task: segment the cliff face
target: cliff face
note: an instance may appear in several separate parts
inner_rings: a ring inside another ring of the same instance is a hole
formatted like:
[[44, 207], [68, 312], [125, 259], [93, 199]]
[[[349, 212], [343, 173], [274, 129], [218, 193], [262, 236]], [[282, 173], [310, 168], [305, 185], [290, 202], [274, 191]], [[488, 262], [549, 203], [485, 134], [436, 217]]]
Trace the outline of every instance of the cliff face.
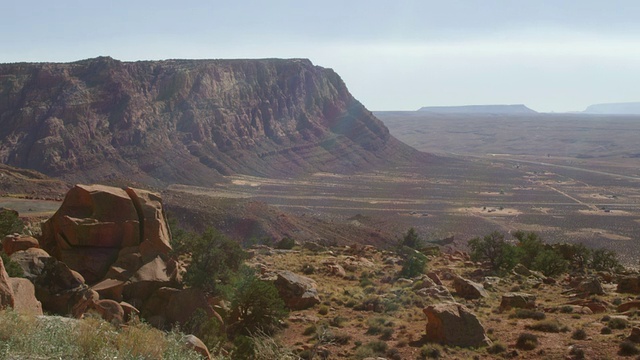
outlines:
[[177, 182], [205, 185], [220, 174], [241, 173], [268, 176], [284, 176], [313, 171], [352, 171], [383, 163], [409, 159], [417, 155], [415, 151], [391, 137], [386, 127], [350, 95], [345, 85], [334, 71], [313, 65], [309, 60], [185, 60], [122, 62], [106, 57], [65, 64], [0, 64], [0, 162], [14, 166], [34, 169], [46, 174], [76, 181], [116, 181], [120, 179], [162, 184]]

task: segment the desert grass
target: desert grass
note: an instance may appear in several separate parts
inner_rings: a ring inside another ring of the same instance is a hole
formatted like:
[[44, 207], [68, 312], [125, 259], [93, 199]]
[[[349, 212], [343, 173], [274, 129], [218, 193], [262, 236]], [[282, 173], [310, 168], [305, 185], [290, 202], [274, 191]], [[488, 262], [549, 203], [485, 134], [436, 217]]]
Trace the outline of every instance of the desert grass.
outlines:
[[193, 360], [200, 359], [198, 354], [186, 348], [182, 342], [183, 335], [176, 332], [164, 333], [140, 322], [118, 329], [103, 320], [92, 317], [82, 320], [72, 319], [52, 316], [40, 317], [25, 316], [9, 310], [0, 312], [0, 359], [124, 359], [180, 359]]

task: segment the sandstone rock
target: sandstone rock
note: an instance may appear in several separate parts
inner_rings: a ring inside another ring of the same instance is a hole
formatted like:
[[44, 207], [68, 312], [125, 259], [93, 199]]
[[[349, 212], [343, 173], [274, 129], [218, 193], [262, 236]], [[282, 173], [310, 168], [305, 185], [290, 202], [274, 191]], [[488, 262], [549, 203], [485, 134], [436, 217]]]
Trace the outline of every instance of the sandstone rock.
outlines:
[[0, 257], [0, 310], [9, 307], [14, 307], [15, 303], [14, 296], [9, 277], [4, 266], [2, 259]]
[[63, 261], [71, 268], [81, 273], [88, 282], [93, 283], [103, 278], [110, 266], [117, 258], [118, 253], [122, 247], [136, 246], [140, 244], [140, 220], [134, 205], [126, 191], [118, 188], [99, 185], [77, 185], [67, 193], [64, 201], [59, 209], [42, 227], [42, 247], [59, 260]]
[[507, 293], [502, 296], [500, 307], [501, 311], [509, 310], [512, 308], [520, 308], [531, 309], [535, 307], [536, 296], [531, 294], [523, 293]]
[[456, 275], [453, 279], [453, 286], [456, 292], [456, 294], [466, 299], [475, 299], [488, 296], [487, 292], [481, 284], [472, 281]]
[[618, 283], [617, 287], [616, 292], [621, 293], [640, 294], [640, 276], [635, 275], [630, 275], [626, 276], [622, 276], [618, 279]]
[[161, 254], [166, 254], [171, 250], [170, 239], [171, 238], [164, 211], [163, 210], [161, 197], [157, 194], [144, 190], [127, 188], [126, 192], [130, 197], [141, 218], [142, 226], [142, 230], [140, 246], [140, 251], [144, 262]]
[[121, 301], [119, 303], [122, 308], [124, 313], [124, 317], [123, 319], [125, 323], [126, 323], [140, 316], [140, 311], [135, 307], [127, 302]]
[[30, 236], [17, 234], [12, 234], [5, 237], [3, 241], [3, 250], [5, 254], [10, 255], [17, 251], [26, 250], [30, 248], [39, 248], [40, 246], [38, 240]]
[[15, 252], [10, 258], [20, 265], [24, 272], [25, 277], [33, 283], [36, 297], [42, 304], [43, 309], [56, 314], [79, 316], [85, 312], [93, 300], [97, 300], [98, 295], [85, 284], [81, 276], [72, 270], [65, 264], [50, 256], [41, 249], [32, 248]]
[[583, 299], [578, 299], [568, 303], [568, 305], [578, 305], [581, 307], [585, 307], [589, 309], [592, 313], [602, 313], [607, 311], [607, 303], [606, 303], [602, 301]]
[[636, 326], [634, 326], [633, 328], [632, 326], [631, 332], [628, 338], [627, 339], [635, 343], [640, 343], [640, 327]]
[[434, 287], [438, 285], [432, 279], [428, 277], [423, 277], [422, 279], [416, 280], [411, 289], [418, 290], [425, 288], [429, 288]]
[[634, 300], [620, 304], [617, 308], [617, 311], [620, 312], [625, 312], [630, 310], [634, 308], [639, 309], [640, 309], [640, 300]]
[[449, 290], [445, 286], [441, 285], [435, 285], [435, 286], [424, 288], [419, 289], [415, 291], [416, 294], [424, 297], [428, 297], [440, 302], [443, 301], [453, 302], [455, 301]]
[[430, 271], [432, 272], [429, 272], [425, 275], [428, 277], [437, 285], [443, 285], [439, 277], [436, 272]]
[[212, 359], [208, 349], [204, 343], [200, 339], [193, 335], [186, 335], [183, 340], [186, 347], [200, 354], [203, 358], [208, 359]]
[[340, 265], [332, 261], [324, 261], [323, 264], [326, 268], [329, 274], [333, 276], [341, 277], [345, 277], [346, 276], [346, 272], [344, 268]]
[[521, 264], [516, 264], [512, 271], [516, 274], [528, 277], [528, 276], [532, 276], [532, 274], [530, 270], [523, 265]]
[[136, 273], [143, 264], [147, 264], [157, 257], [166, 255], [170, 249], [170, 235], [163, 210], [160, 196], [148, 191], [130, 188], [124, 189], [99, 185], [76, 185], [67, 194], [59, 210], [42, 226], [43, 234], [42, 246], [45, 250], [83, 276], [89, 284], [94, 284], [104, 279], [127, 280]]
[[423, 310], [427, 318], [426, 333], [426, 337], [428, 341], [436, 342], [447, 345], [465, 347], [476, 347], [490, 345], [491, 343], [486, 334], [483, 326], [474, 314], [469, 311], [464, 305], [455, 303], [441, 303], [435, 305], [429, 306]]
[[604, 290], [597, 277], [592, 277], [583, 281], [579, 283], [576, 289], [579, 293], [586, 295], [604, 295]]
[[152, 293], [163, 287], [174, 287], [178, 286], [178, 271], [176, 262], [170, 259], [166, 261], [159, 255], [141, 267], [127, 280], [123, 286], [123, 298], [130, 302], [135, 306], [139, 306], [145, 303]]
[[206, 295], [200, 289], [190, 288], [182, 290], [171, 288], [163, 287], [154, 292], [142, 309], [142, 316], [146, 319], [162, 319], [164, 328], [178, 324], [185, 324], [192, 320], [194, 315], [199, 314], [205, 317], [205, 320], [214, 318], [218, 321], [222, 331], [224, 331], [224, 322], [220, 315], [214, 309]]
[[43, 315], [42, 306], [41, 302], [36, 299], [34, 285], [28, 279], [22, 278], [9, 278], [10, 283], [14, 297], [14, 310], [19, 313], [29, 315]]
[[110, 299], [116, 301], [122, 301], [125, 282], [121, 280], [113, 279], [106, 279], [92, 286], [91, 289], [95, 291], [99, 294], [101, 299]]
[[104, 320], [111, 323], [115, 325], [120, 325], [124, 323], [124, 310], [122, 306], [117, 302], [109, 299], [103, 300], [98, 300], [94, 302], [91, 308], [97, 311]]
[[311, 307], [320, 302], [315, 282], [309, 278], [295, 274], [289, 271], [279, 271], [276, 273], [277, 277], [274, 283], [278, 291], [286, 306], [293, 310], [302, 310]]

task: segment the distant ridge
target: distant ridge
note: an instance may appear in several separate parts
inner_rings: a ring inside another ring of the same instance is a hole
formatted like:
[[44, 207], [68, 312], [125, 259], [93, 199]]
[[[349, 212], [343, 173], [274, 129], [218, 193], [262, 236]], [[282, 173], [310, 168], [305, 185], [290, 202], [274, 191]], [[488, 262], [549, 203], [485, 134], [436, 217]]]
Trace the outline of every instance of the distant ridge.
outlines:
[[612, 114], [621, 115], [640, 114], [640, 102], [629, 102], [625, 103], [608, 103], [589, 105], [583, 113], [590, 114]]
[[536, 114], [538, 113], [522, 104], [515, 104], [513, 105], [476, 105], [454, 106], [439, 106], [421, 107], [418, 111], [446, 114]]

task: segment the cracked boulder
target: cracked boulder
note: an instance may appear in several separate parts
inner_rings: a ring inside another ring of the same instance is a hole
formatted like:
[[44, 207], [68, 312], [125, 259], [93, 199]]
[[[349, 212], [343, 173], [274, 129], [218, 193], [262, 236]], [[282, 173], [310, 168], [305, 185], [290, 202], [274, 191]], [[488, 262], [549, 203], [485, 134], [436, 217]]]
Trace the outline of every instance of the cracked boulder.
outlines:
[[[170, 249], [170, 236], [159, 195], [147, 191], [130, 188], [124, 189], [99, 185], [76, 185], [67, 194], [60, 208], [42, 227], [42, 237], [41, 246], [51, 255], [82, 275], [88, 284], [94, 284], [106, 278], [112, 278], [115, 272], [121, 277], [134, 274], [137, 269], [120, 265], [132, 263], [131, 254], [137, 254], [137, 267], [154, 260], [158, 256], [166, 255]], [[124, 255], [128, 259], [120, 259]]]
[[426, 337], [428, 341], [440, 343], [446, 345], [464, 347], [478, 347], [492, 344], [487, 336], [484, 328], [476, 316], [467, 308], [461, 304], [448, 302], [446, 303], [441, 303], [426, 307], [423, 311], [427, 317], [426, 333]]

